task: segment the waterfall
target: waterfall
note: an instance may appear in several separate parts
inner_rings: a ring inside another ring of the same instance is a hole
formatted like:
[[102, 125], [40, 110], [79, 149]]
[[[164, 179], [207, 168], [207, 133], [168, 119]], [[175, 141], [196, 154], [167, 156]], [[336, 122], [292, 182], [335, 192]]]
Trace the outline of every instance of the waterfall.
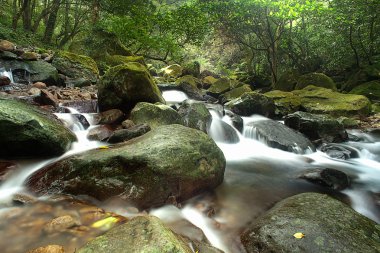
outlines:
[[14, 84], [14, 80], [11, 68], [10, 70], [6, 70], [5, 68], [0, 68], [0, 76], [5, 76], [9, 78], [12, 84], [13, 82]]

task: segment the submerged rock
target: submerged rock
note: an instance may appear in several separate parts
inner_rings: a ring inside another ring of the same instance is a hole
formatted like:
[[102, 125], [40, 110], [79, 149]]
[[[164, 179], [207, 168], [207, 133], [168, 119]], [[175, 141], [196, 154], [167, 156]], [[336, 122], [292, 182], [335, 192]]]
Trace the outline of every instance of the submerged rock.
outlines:
[[40, 194], [53, 193], [86, 194], [101, 200], [104, 200], [114, 196], [118, 196], [131, 202], [139, 208], [146, 208], [163, 205], [170, 199], [181, 201], [185, 200], [208, 189], [212, 189], [219, 185], [223, 180], [225, 161], [224, 155], [211, 138], [203, 132], [179, 125], [170, 125], [156, 128], [140, 137], [131, 140], [122, 144], [106, 149], [93, 150], [61, 160], [33, 174], [27, 181], [28, 187]]
[[253, 128], [257, 139], [264, 141], [268, 145], [273, 148], [277, 148], [286, 151], [292, 152], [299, 153], [303, 154], [311, 151], [315, 151], [314, 145], [302, 134], [290, 128], [279, 122], [272, 120], [260, 120], [262, 121], [251, 122], [246, 126]]
[[68, 150], [72, 142], [76, 140], [75, 135], [61, 124], [55, 117], [32, 106], [18, 101], [5, 99], [0, 99], [0, 146], [5, 147], [0, 149], [0, 157], [40, 157], [61, 155]]
[[96, 238], [88, 243], [78, 250], [78, 253], [103, 253], [116, 252], [135, 253], [140, 252], [153, 253], [157, 252], [164, 253], [194, 253], [192, 252], [218, 253], [220, 251], [210, 246], [207, 251], [199, 251], [200, 248], [178, 235], [177, 235], [168, 228], [157, 218], [153, 216], [138, 216], [124, 224], [114, 228], [103, 235]]
[[[304, 193], [286, 199], [280, 202], [262, 216], [258, 218], [250, 228], [241, 235], [241, 239], [244, 246], [248, 253], [259, 252], [332, 252], [380, 252], [380, 227], [373, 221], [355, 211], [348, 206], [326, 195], [314, 193]], [[296, 233], [303, 233], [305, 236], [301, 239], [297, 239], [292, 236]]]
[[162, 104], [154, 104], [143, 102], [139, 102], [133, 109], [130, 114], [130, 118], [134, 123], [138, 124], [142, 124], [147, 123], [152, 129], [162, 125], [179, 124], [181, 123], [181, 118], [177, 111], [169, 106]]
[[327, 144], [323, 144], [320, 148], [321, 151], [325, 153], [329, 156], [336, 159], [340, 159], [345, 160], [353, 158], [359, 158], [360, 156], [360, 151], [355, 148], [348, 145], [342, 144], [333, 143], [329, 143]]
[[341, 171], [327, 168], [325, 169], [315, 168], [317, 169], [310, 169], [306, 171], [299, 176], [299, 178], [304, 179], [312, 183], [313, 183], [335, 190], [343, 190], [348, 187], [350, 186], [350, 181], [351, 181], [348, 175]]
[[117, 66], [109, 69], [102, 78], [98, 88], [98, 99], [99, 109], [103, 111], [111, 109], [120, 109], [125, 112], [129, 111], [139, 102], [147, 102], [154, 103], [159, 102], [163, 103], [165, 102], [157, 86], [145, 67], [139, 63], [133, 62]]
[[321, 140], [324, 142], [342, 142], [347, 140], [348, 136], [345, 130], [343, 125], [336, 119], [328, 115], [314, 114], [299, 111], [285, 116], [285, 125], [298, 131], [302, 133], [306, 136], [312, 141], [317, 140]]

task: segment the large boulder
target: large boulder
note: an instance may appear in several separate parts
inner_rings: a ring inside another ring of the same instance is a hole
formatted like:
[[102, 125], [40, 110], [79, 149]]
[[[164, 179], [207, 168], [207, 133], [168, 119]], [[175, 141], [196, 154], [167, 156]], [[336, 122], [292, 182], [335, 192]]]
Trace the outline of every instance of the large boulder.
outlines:
[[276, 110], [284, 115], [298, 111], [302, 108], [303, 111], [319, 114], [328, 114], [335, 117], [346, 116], [346, 117], [357, 116], [365, 116], [369, 114], [371, 110], [371, 104], [367, 97], [361, 95], [347, 94], [332, 91], [332, 90], [311, 85], [301, 90], [295, 90], [291, 92], [277, 91], [272, 91], [264, 94], [268, 97], [274, 100], [276, 105]]
[[0, 51], [7, 51], [12, 52], [16, 48], [15, 44], [9, 41], [5, 40], [0, 40]]
[[139, 137], [124, 143], [116, 145], [108, 149], [93, 150], [61, 160], [46, 167], [33, 174], [27, 181], [28, 187], [39, 194], [65, 193], [79, 195], [84, 194], [103, 200], [116, 196], [129, 201], [134, 205], [140, 208], [148, 208], [162, 205], [172, 200], [182, 201], [194, 196], [206, 190], [216, 188], [223, 180], [225, 161], [224, 155], [211, 138], [204, 133], [200, 131], [179, 125], [168, 125], [159, 127]]
[[324, 142], [342, 142], [347, 140], [348, 136], [345, 130], [343, 125], [337, 119], [332, 117], [328, 115], [317, 114], [313, 114], [305, 112], [298, 111], [285, 117], [285, 125], [298, 131], [302, 133], [306, 136], [312, 141], [317, 140], [321, 140]]
[[261, 140], [271, 147], [280, 149], [286, 151], [298, 153], [302, 154], [307, 153], [311, 151], [315, 151], [314, 145], [304, 136], [300, 133], [292, 129], [277, 121], [272, 120], [265, 120], [255, 121], [247, 124], [246, 128], [248, 131], [245, 135], [248, 135], [249, 130], [249, 128], [253, 128], [256, 136], [247, 136], [249, 137]]
[[102, 111], [115, 108], [120, 109], [126, 112], [130, 111], [138, 102], [148, 102], [152, 103], [159, 102], [163, 103], [165, 102], [157, 86], [145, 67], [139, 63], [133, 62], [122, 65], [120, 65], [110, 68], [102, 78], [98, 86], [98, 99], [99, 109]]
[[83, 55], [79, 55], [65, 51], [58, 51], [54, 56], [52, 64], [60, 73], [70, 78], [77, 79], [82, 78], [91, 82], [92, 83], [97, 83], [99, 76], [99, 71], [96, 62], [92, 58]]
[[173, 64], [161, 69], [160, 72], [161, 75], [168, 78], [177, 78], [181, 76], [183, 72], [183, 68], [179, 65], [177, 64]]
[[352, 89], [352, 90], [348, 93], [353, 94], [363, 95], [370, 99], [375, 101], [379, 101], [380, 99], [380, 80], [374, 80], [376, 81], [372, 81], [361, 84]]
[[240, 98], [235, 99], [225, 104], [226, 108], [230, 109], [233, 112], [241, 116], [250, 116], [254, 114], [258, 114], [263, 115], [269, 117], [273, 116], [275, 111], [275, 105], [273, 99], [266, 96], [262, 94], [255, 92], [244, 93]]
[[329, 77], [322, 73], [311, 73], [300, 76], [297, 80], [297, 85], [293, 88], [298, 89], [302, 89], [310, 85], [315, 85], [313, 86], [325, 88], [333, 90], [337, 90], [336, 85], [333, 80]]
[[4, 158], [23, 157], [38, 157], [57, 156], [62, 154], [69, 149], [72, 142], [76, 140], [75, 135], [61, 124], [55, 117], [32, 106], [18, 101], [5, 99], [0, 99], [0, 147], [0, 157]]
[[221, 78], [214, 82], [211, 86], [207, 91], [207, 94], [216, 98], [217, 98], [222, 94], [230, 90], [231, 88], [231, 80], [225, 77], [223, 78]]
[[130, 118], [134, 123], [139, 124], [147, 123], [152, 129], [162, 125], [179, 124], [181, 123], [181, 116], [174, 109], [169, 106], [162, 104], [153, 104], [145, 102], [139, 102], [133, 109], [130, 114]]
[[207, 251], [203, 251], [205, 246], [198, 247], [193, 243], [186, 239], [176, 234], [162, 223], [159, 219], [153, 216], [138, 216], [124, 224], [116, 227], [112, 229], [103, 235], [96, 238], [88, 243], [78, 250], [78, 253], [107, 253], [111, 252], [126, 253], [138, 253], [142, 252], [147, 253], [191, 253], [195, 252], [218, 253], [222, 251], [220, 251], [207, 245]]
[[[245, 248], [248, 253], [259, 252], [286, 252], [293, 253], [306, 252], [310, 253], [325, 252], [380, 252], [380, 226], [373, 221], [356, 212], [346, 205], [326, 195], [314, 193], [304, 193], [286, 199], [280, 202], [269, 211], [257, 219], [249, 229], [242, 234], [241, 239]], [[292, 236], [297, 233], [301, 233], [305, 236], [300, 240]]]
[[298, 72], [294, 71], [288, 71], [284, 73], [283, 73], [274, 85], [274, 90], [287, 91], [292, 91], [296, 87], [297, 81], [300, 76], [300, 75]]
[[212, 117], [209, 111], [204, 103], [201, 103], [189, 100], [187, 100], [182, 103], [183, 104], [179, 107], [178, 112], [181, 117], [182, 122], [185, 126], [200, 130], [206, 133], [209, 131], [211, 125], [212, 119]]
[[200, 90], [198, 89], [202, 87], [202, 84], [200, 80], [192, 76], [188, 75], [180, 77], [176, 80], [174, 89], [177, 89], [182, 91], [186, 93], [190, 98], [198, 100], [203, 100], [203, 97]]
[[28, 83], [42, 82], [48, 85], [60, 85], [59, 79], [58, 72], [56, 68], [50, 64], [44, 61], [39, 60], [37, 61], [32, 61], [10, 60], [4, 60], [0, 59], [0, 66], [2, 66], [6, 69], [11, 69], [13, 74], [14, 80], [17, 83], [30, 84]]
[[219, 101], [222, 103], [225, 103], [237, 98], [241, 97], [244, 93], [252, 92], [252, 90], [250, 86], [246, 84], [239, 87], [233, 89], [223, 94], [219, 97]]

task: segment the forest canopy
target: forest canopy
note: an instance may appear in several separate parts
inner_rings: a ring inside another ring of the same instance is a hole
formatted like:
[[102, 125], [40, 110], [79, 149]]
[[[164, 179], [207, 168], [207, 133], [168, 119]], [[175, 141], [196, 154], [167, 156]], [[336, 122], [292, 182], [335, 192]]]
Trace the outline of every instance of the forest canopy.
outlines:
[[155, 61], [169, 63], [183, 63], [190, 60], [197, 60], [203, 67], [226, 74], [233, 73], [243, 73], [247, 76], [261, 76], [275, 82], [283, 72], [293, 70], [305, 73], [318, 71], [335, 74], [373, 64], [380, 60], [380, 2], [376, 0], [224, 0], [218, 1], [204, 0], [62, 0], [0, 0], [0, 37], [27, 44], [29, 42], [44, 48], [67, 48], [76, 41], [92, 36], [94, 29], [100, 29], [115, 34], [132, 53]]

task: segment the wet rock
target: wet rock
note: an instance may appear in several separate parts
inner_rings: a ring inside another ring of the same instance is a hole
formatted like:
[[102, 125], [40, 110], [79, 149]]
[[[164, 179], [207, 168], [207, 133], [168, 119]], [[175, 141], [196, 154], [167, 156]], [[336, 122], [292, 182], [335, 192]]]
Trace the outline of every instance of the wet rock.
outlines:
[[325, 153], [329, 156], [333, 158], [338, 159], [345, 160], [353, 158], [359, 158], [360, 156], [360, 151], [350, 146], [343, 144], [330, 143], [328, 144], [323, 144], [320, 148], [321, 151]]
[[241, 140], [240, 139], [235, 129], [221, 119], [213, 119], [212, 126], [210, 127], [216, 130], [209, 133], [216, 142], [227, 143], [232, 144], [237, 143]]
[[200, 80], [192, 76], [187, 75], [180, 78], [176, 80], [175, 87], [174, 89], [177, 89], [182, 91], [188, 95], [188, 97], [194, 99], [199, 100], [203, 100], [203, 97], [199, 88], [201, 88], [202, 84]]
[[212, 117], [206, 106], [202, 103], [197, 102], [188, 100], [185, 100], [179, 108], [178, 111], [182, 121], [185, 126], [200, 130], [206, 133], [209, 131], [211, 125], [212, 119]]
[[306, 136], [312, 141], [317, 140], [321, 140], [324, 142], [342, 142], [347, 141], [348, 137], [343, 125], [337, 120], [329, 115], [315, 114], [304, 112], [299, 111], [285, 116], [285, 125], [298, 131], [302, 133]]
[[136, 125], [135, 124], [132, 120], [126, 119], [128, 120], [124, 120], [122, 123], [122, 127], [125, 129], [128, 129]]
[[0, 148], [0, 157], [38, 157], [55, 156], [63, 154], [67, 150], [68, 150], [72, 142], [76, 140], [75, 135], [66, 128], [53, 116], [30, 105], [28, 105], [18, 101], [0, 98], [0, 146], [8, 148]]
[[115, 124], [120, 123], [123, 119], [124, 118], [124, 114], [121, 110], [117, 109], [112, 109], [100, 113], [98, 116], [98, 124]]
[[72, 114], [72, 116], [76, 118], [80, 123], [82, 125], [84, 129], [88, 129], [90, 127], [90, 123], [89, 123], [84, 115], [80, 114]]
[[38, 88], [33, 87], [28, 91], [28, 95], [29, 94], [32, 96], [37, 96], [37, 97], [41, 95], [41, 90]]
[[62, 103], [62, 106], [67, 107], [72, 107], [74, 108], [81, 113], [93, 113], [97, 112], [97, 100], [75, 100], [73, 101], [67, 101]]
[[0, 76], [0, 86], [4, 86], [12, 84], [11, 83], [11, 79], [10, 81], [9, 77], [5, 76]]
[[241, 133], [243, 133], [244, 126], [244, 122], [242, 118], [238, 115], [232, 112], [227, 110], [226, 113], [230, 118], [232, 122], [232, 125]]
[[[304, 193], [286, 199], [280, 202], [262, 216], [255, 220], [253, 225], [241, 235], [241, 240], [247, 252], [343, 252], [378, 252], [380, 248], [380, 243], [379, 239], [380, 231], [380, 227], [373, 221], [355, 211], [348, 206], [326, 195], [314, 193]], [[294, 238], [293, 235], [298, 232], [302, 233], [306, 236], [301, 239]]]
[[117, 143], [129, 140], [135, 138], [144, 134], [150, 131], [151, 129], [149, 125], [145, 124], [139, 124], [126, 129], [115, 130], [112, 134], [107, 141], [107, 142], [112, 143]]
[[141, 209], [165, 204], [168, 198], [174, 198], [178, 201], [183, 201], [207, 189], [213, 189], [223, 181], [225, 162], [224, 155], [211, 138], [204, 133], [200, 131], [179, 125], [168, 125], [159, 127], [139, 137], [107, 149], [92, 150], [64, 159], [34, 173], [27, 181], [28, 187], [39, 194], [67, 193], [76, 195], [81, 194], [89, 195], [101, 200], [116, 196], [129, 201]]
[[11, 173], [12, 170], [16, 168], [16, 164], [12, 162], [6, 161], [1, 161], [0, 159], [0, 182], [4, 181], [7, 177], [8, 173]]
[[273, 120], [259, 120], [261, 121], [250, 122], [247, 126], [255, 129], [256, 133], [256, 138], [264, 141], [268, 145], [273, 148], [277, 148], [285, 151], [299, 153], [307, 153], [311, 151], [315, 151], [314, 145], [302, 134], [288, 127], [283, 124]]
[[40, 104], [41, 105], [51, 105], [55, 107], [58, 107], [59, 103], [59, 101], [57, 97], [53, 95], [50, 91], [46, 90], [40, 90], [40, 96], [37, 97], [33, 100], [36, 102]]
[[233, 112], [241, 116], [250, 116], [254, 114], [259, 114], [264, 116], [269, 117], [273, 116], [275, 111], [275, 105], [272, 99], [265, 96], [261, 94], [254, 92], [248, 92], [243, 95], [239, 98], [228, 102], [225, 106]]
[[93, 140], [104, 141], [109, 138], [112, 134], [113, 133], [113, 129], [110, 127], [106, 125], [100, 125], [102, 126], [97, 126], [89, 130], [87, 137], [89, 140]]
[[165, 102], [156, 84], [144, 66], [138, 63], [129, 63], [117, 66], [109, 69], [102, 78], [102, 79], [99, 85], [98, 96], [99, 109], [103, 111], [111, 109], [120, 109], [125, 112], [129, 112], [138, 102], [147, 102], [154, 103], [159, 102], [163, 103]]
[[12, 42], [5, 40], [0, 40], [0, 51], [8, 51], [12, 52], [15, 48], [15, 44], [12, 43]]
[[343, 190], [350, 186], [350, 181], [351, 181], [348, 175], [341, 171], [333, 169], [326, 168], [326, 169], [317, 168], [315, 169], [311, 169], [307, 170], [299, 176], [299, 178], [304, 179], [312, 183], [320, 185], [334, 190], [339, 190], [337, 191]]
[[35, 203], [39, 200], [37, 198], [31, 195], [24, 193], [18, 193], [14, 195], [13, 195], [12, 199], [13, 203], [18, 204], [28, 204]]
[[72, 227], [78, 225], [78, 222], [74, 220], [74, 218], [73, 217], [69, 215], [65, 215], [65, 216], [58, 217], [52, 220], [48, 223], [46, 224], [44, 228], [44, 232], [48, 233], [48, 234], [56, 232], [60, 232]]
[[28, 251], [28, 253], [65, 253], [64, 247], [63, 247], [59, 245], [47, 245], [49, 246], [40, 247], [36, 249]]
[[8, 51], [5, 51], [1, 52], [0, 50], [0, 58], [6, 60], [12, 60], [17, 59], [18, 56], [17, 55], [13, 53]]
[[84, 82], [89, 81], [91, 85], [91, 83], [96, 83], [99, 78], [99, 71], [96, 62], [91, 58], [87, 56], [81, 55], [76, 54], [65, 51], [58, 51], [54, 56], [52, 64], [59, 72], [72, 79], [78, 80], [79, 79], [84, 79]]
[[181, 124], [181, 117], [177, 111], [166, 105], [160, 104], [154, 104], [143, 102], [139, 102], [133, 109], [130, 114], [130, 118], [134, 123], [138, 124], [142, 124], [146, 123], [153, 129], [159, 126], [165, 125], [176, 124]]

